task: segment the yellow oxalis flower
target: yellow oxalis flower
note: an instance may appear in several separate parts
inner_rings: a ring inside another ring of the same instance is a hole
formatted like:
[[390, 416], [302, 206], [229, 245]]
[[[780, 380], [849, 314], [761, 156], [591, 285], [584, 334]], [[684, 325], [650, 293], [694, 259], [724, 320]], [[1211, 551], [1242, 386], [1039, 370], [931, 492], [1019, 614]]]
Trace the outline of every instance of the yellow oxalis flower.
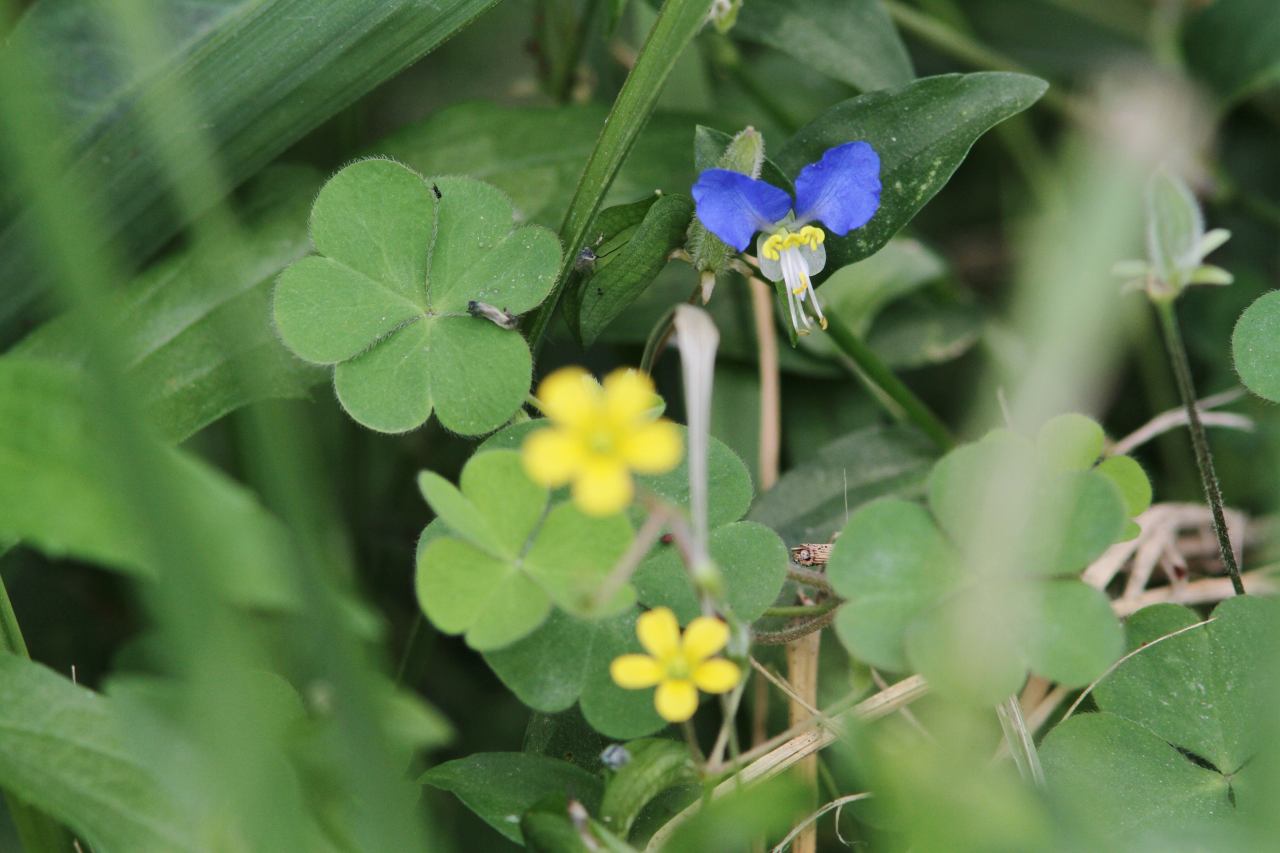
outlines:
[[574, 503], [589, 515], [604, 516], [619, 512], [629, 505], [635, 493], [631, 471], [646, 474], [663, 473], [677, 466], [683, 450], [678, 428], [669, 420], [655, 418], [652, 413], [658, 401], [651, 379], [635, 370], [621, 369], [608, 374], [602, 385], [583, 368], [571, 367], [557, 370], [542, 381], [537, 392], [538, 405], [552, 425], [532, 433], [523, 444], [523, 463], [531, 479], [552, 489], [571, 483]]
[[697, 690], [709, 693], [725, 693], [737, 686], [741, 675], [739, 667], [728, 659], [711, 657], [726, 646], [730, 630], [722, 620], [704, 615], [691, 621], [682, 636], [674, 613], [664, 606], [643, 613], [637, 620], [636, 633], [647, 654], [626, 654], [613, 660], [610, 669], [611, 678], [624, 689], [641, 689], [656, 686], [655, 707], [661, 717], [670, 722], [684, 722], [692, 717], [698, 705]]

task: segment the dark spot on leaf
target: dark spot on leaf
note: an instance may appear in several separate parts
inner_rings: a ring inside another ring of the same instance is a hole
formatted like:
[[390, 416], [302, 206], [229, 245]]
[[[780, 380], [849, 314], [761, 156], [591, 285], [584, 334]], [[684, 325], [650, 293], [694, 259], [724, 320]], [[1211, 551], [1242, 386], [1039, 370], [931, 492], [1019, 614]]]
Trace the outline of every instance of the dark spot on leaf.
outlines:
[[1174, 747], [1185, 757], [1194, 764], [1205, 769], [1218, 773], [1222, 773], [1213, 763], [1201, 756], [1181, 747]]
[[438, 187], [434, 182], [432, 185], [432, 190], [434, 195], [437, 200], [442, 199], [442, 193]]

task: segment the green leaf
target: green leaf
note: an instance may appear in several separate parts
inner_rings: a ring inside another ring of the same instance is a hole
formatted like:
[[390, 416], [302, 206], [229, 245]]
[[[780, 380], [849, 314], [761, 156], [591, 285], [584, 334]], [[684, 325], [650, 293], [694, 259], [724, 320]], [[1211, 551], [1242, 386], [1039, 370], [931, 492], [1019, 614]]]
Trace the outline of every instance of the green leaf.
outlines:
[[74, 684], [43, 666], [5, 653], [0, 656], [0, 786], [68, 826], [87, 843], [100, 850], [194, 850], [190, 828], [160, 780], [131, 752], [127, 724], [111, 701]]
[[777, 49], [831, 77], [865, 91], [901, 86], [910, 82], [915, 76], [909, 56], [881, 0], [753, 0], [744, 4], [733, 34]]
[[[1164, 739], [1210, 762], [1218, 770], [1229, 775], [1238, 770], [1260, 750], [1258, 720], [1267, 707], [1266, 679], [1259, 654], [1275, 637], [1275, 609], [1272, 602], [1251, 597], [1238, 597], [1224, 601], [1213, 611], [1214, 622], [1163, 641], [1129, 659], [1095, 688], [1095, 698], [1101, 708], [1143, 725]], [[1127, 645], [1132, 650], [1202, 620], [1192, 610], [1176, 605], [1156, 605], [1135, 613], [1126, 624]]]
[[[200, 121], [197, 140], [207, 140], [225, 183], [212, 188], [222, 194], [252, 175], [317, 126], [430, 51], [495, 4], [496, 0], [462, 0], [426, 8], [413, 0], [319, 0], [307, 6], [307, 26], [299, 26], [295, 0], [220, 0], [214, 3], [148, 4], [158, 31], [144, 51], [136, 47], [147, 30], [117, 8], [83, 0], [41, 0], [19, 21], [3, 50], [10, 60], [28, 51], [52, 78], [43, 99], [64, 119], [65, 137], [48, 143], [67, 148], [71, 167], [63, 185], [49, 191], [68, 193], [111, 215], [102, 220], [103, 238], [136, 262], [175, 236], [188, 222], [175, 212], [165, 151], [177, 147], [198, 157], [202, 147], [187, 142], [195, 132], [187, 120], [192, 110]], [[13, 315], [47, 285], [33, 242], [22, 235], [26, 213], [10, 208], [0, 221], [0, 321]], [[158, 140], [154, 127], [167, 136]]]
[[797, 132], [776, 157], [786, 174], [796, 174], [806, 164], [818, 160], [828, 148], [856, 139], [870, 142], [880, 156], [882, 189], [880, 208], [867, 225], [842, 238], [827, 236], [828, 268], [836, 269], [873, 254], [888, 242], [949, 179], [976, 140], [991, 127], [1033, 105], [1046, 90], [1045, 82], [1026, 75], [997, 72], [982, 72], [963, 75], [946, 75], [924, 78], [899, 89], [869, 93], [837, 104]]
[[[746, 622], [754, 621], [774, 602], [785, 580], [789, 557], [786, 547], [776, 533], [764, 525], [751, 522], [739, 522], [714, 529], [709, 537], [711, 556], [721, 571], [727, 604], [735, 616]], [[683, 625], [701, 613], [696, 592], [676, 547], [672, 545], [659, 547], [638, 568], [633, 581], [640, 601], [649, 607], [666, 606], [673, 610]]]
[[424, 492], [447, 526], [458, 523], [453, 533], [470, 538], [469, 542], [441, 531], [427, 538], [418, 555], [417, 596], [426, 615], [442, 632], [465, 633], [468, 644], [481, 651], [503, 648], [529, 634], [545, 621], [554, 604], [579, 615], [610, 615], [634, 602], [634, 591], [625, 585], [611, 601], [595, 604], [594, 595], [600, 583], [631, 542], [631, 524], [621, 515], [604, 518], [588, 517], [569, 504], [560, 504], [544, 514], [548, 492], [528, 480], [516, 451], [496, 450], [477, 453], [463, 469], [460, 491], [431, 474], [423, 476]]
[[336, 364], [335, 387], [342, 405], [359, 422], [379, 431], [398, 432], [418, 427], [435, 409], [444, 427], [465, 434], [480, 434], [501, 426], [522, 404], [531, 376], [530, 354], [520, 335], [467, 312], [473, 299], [517, 315], [537, 305], [547, 292], [559, 262], [559, 245], [551, 232], [532, 226], [512, 229], [512, 206], [497, 188], [463, 177], [424, 179], [400, 164], [375, 158], [350, 165], [325, 184], [312, 208], [311, 231], [318, 254], [296, 262], [282, 273], [275, 295], [275, 319], [283, 340], [299, 357], [321, 364]]
[[1123, 634], [1105, 594], [1077, 580], [1054, 580], [1043, 587], [1043, 598], [1039, 610], [1041, 623], [1030, 638], [1027, 654], [1031, 669], [1039, 675], [1057, 683], [1072, 687], [1085, 685], [1121, 656], [1124, 647]]
[[914, 429], [896, 426], [874, 426], [851, 433], [820, 448], [815, 458], [793, 468], [783, 475], [772, 489], [762, 495], [747, 517], [769, 525], [792, 547], [803, 543], [826, 543], [848, 521], [850, 512], [877, 498], [892, 496], [908, 497], [919, 493], [935, 454], [933, 444]]
[[553, 611], [543, 624], [523, 639], [504, 648], [484, 651], [486, 662], [503, 683], [528, 707], [547, 713], [557, 713], [571, 707], [578, 699], [586, 680], [588, 667], [597, 661], [593, 646], [602, 627], [597, 623], [579, 619], [560, 611]]
[[1117, 487], [1124, 503], [1127, 515], [1132, 518], [1139, 515], [1151, 506], [1153, 495], [1151, 483], [1141, 465], [1130, 456], [1110, 456], [1097, 465], [1095, 471], [1107, 478]]
[[1067, 413], [1053, 418], [1042, 425], [1037, 435], [1036, 446], [1039, 462], [1050, 470], [1061, 471], [1086, 471], [1092, 468], [1102, 454], [1105, 442], [1105, 435], [1100, 425], [1086, 416], [1074, 413]]
[[1064, 805], [1106, 826], [1108, 843], [1134, 848], [1154, 839], [1177, 839], [1189, 832], [1204, 832], [1242, 825], [1249, 810], [1258, 810], [1255, 772], [1271, 760], [1268, 720], [1272, 712], [1270, 651], [1277, 641], [1277, 609], [1272, 600], [1241, 596], [1220, 603], [1207, 624], [1192, 609], [1170, 604], [1155, 605], [1134, 613], [1125, 627], [1131, 654], [1098, 684], [1093, 693], [1100, 712], [1079, 715], [1056, 727], [1046, 739], [1041, 752], [1051, 792]]
[[[52, 556], [69, 555], [145, 578], [160, 570], [148, 545], [150, 519], [142, 516], [135, 502], [120, 500], [132, 487], [120, 461], [103, 457], [97, 413], [90, 404], [83, 376], [77, 370], [42, 361], [5, 356], [0, 359], [0, 541], [24, 543]], [[294, 556], [288, 532], [246, 489], [192, 455], [145, 441], [148, 464], [158, 469], [192, 515], [202, 517], [201, 540], [189, 543], [219, 572], [212, 582], [232, 602], [267, 608], [291, 607], [298, 595], [287, 567]]]
[[690, 758], [688, 746], [680, 742], [663, 739], [645, 739], [624, 744], [628, 759], [608, 780], [601, 802], [600, 817], [602, 823], [622, 838], [628, 837], [635, 819], [647, 804], [664, 791], [674, 787], [699, 782], [699, 776]]
[[1273, 402], [1280, 402], [1280, 291], [1273, 291], [1262, 296], [1247, 308], [1236, 323], [1232, 338], [1232, 348], [1236, 371], [1244, 385], [1255, 394]]
[[421, 782], [436, 788], [452, 792], [478, 816], [512, 842], [521, 843], [523, 839], [519, 827], [520, 817], [539, 801], [552, 794], [561, 794], [580, 801], [591, 812], [598, 811], [603, 784], [599, 778], [570, 763], [534, 754], [496, 752], [475, 754], [434, 767], [421, 777]]
[[831, 552], [826, 572], [837, 592], [850, 599], [839, 611], [835, 628], [843, 644], [856, 656], [877, 667], [900, 673], [908, 669], [903, 642], [908, 628], [917, 617], [955, 588], [959, 580], [951, 546], [943, 537], [926, 510], [920, 505], [897, 499], [881, 499], [865, 505], [852, 516]]
[[642, 221], [632, 230], [623, 231], [612, 240], [596, 249], [599, 258], [593, 271], [582, 279], [577, 290], [567, 298], [577, 304], [570, 310], [577, 319], [577, 333], [585, 347], [593, 344], [605, 327], [632, 304], [665, 266], [670, 252], [683, 244], [686, 230], [693, 215], [693, 201], [683, 194], [663, 195], [648, 208]]
[[1184, 47], [1188, 66], [1195, 75], [1206, 82], [1219, 97], [1229, 104], [1280, 81], [1280, 22], [1274, 14], [1274, 6], [1266, 0], [1217, 0], [1187, 18], [1183, 25]]
[[1076, 716], [1051, 731], [1039, 750], [1050, 794], [1087, 825], [1105, 827], [1106, 843], [1132, 849], [1163, 849], [1188, 831], [1200, 832], [1230, 814], [1229, 785], [1220, 775], [1189, 762], [1179, 751], [1149, 730], [1114, 714], [1096, 713]]
[[[252, 181], [236, 214], [244, 228], [215, 239], [203, 240], [154, 264], [114, 298], [111, 314], [104, 318], [127, 365], [125, 377], [164, 438], [172, 443], [183, 440], [226, 413], [255, 400], [270, 398], [301, 398], [324, 377], [324, 371], [300, 361], [283, 346], [270, 320], [270, 288], [278, 271], [307, 254], [306, 222], [310, 204], [322, 181], [318, 171], [300, 166], [275, 166]], [[10, 351], [14, 353], [82, 368], [89, 356], [88, 343], [76, 331], [74, 323], [64, 316], [44, 324]]]

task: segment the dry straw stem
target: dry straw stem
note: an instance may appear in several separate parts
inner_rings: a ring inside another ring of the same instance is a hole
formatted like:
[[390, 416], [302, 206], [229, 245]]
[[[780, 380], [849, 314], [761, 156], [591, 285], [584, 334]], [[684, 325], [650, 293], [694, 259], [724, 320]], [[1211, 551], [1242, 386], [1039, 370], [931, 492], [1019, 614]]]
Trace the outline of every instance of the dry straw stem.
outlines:
[[[739, 758], [739, 763], [750, 762], [731, 778], [714, 787], [709, 798], [718, 798], [745, 785], [774, 777], [834, 742], [839, 734], [823, 726], [817, 717], [811, 717]], [[829, 716], [835, 724], [843, 724], [845, 719], [868, 721], [881, 718], [927, 694], [928, 686], [924, 679], [917, 675], [907, 678], [857, 704], [850, 710]], [[701, 801], [686, 808], [655, 833], [646, 848], [647, 852], [661, 850], [678, 826], [690, 818], [699, 809]]]
[[833, 810], [837, 810], [836, 822], [839, 822], [839, 809], [848, 804], [872, 797], [871, 791], [843, 796], [825, 804], [798, 824], [779, 844], [772, 848], [771, 853], [783, 853], [799, 833], [813, 824], [824, 815]]
[[[1164, 433], [1176, 428], [1188, 425], [1189, 417], [1186, 407], [1179, 407], [1161, 413], [1139, 428], [1110, 446], [1107, 451], [1108, 455], [1124, 455]], [[1199, 400], [1196, 405], [1202, 425], [1250, 431], [1255, 429], [1254, 421], [1249, 417], [1233, 413], [1217, 413], [1210, 410], [1233, 402], [1244, 395], [1244, 388], [1234, 388]]]

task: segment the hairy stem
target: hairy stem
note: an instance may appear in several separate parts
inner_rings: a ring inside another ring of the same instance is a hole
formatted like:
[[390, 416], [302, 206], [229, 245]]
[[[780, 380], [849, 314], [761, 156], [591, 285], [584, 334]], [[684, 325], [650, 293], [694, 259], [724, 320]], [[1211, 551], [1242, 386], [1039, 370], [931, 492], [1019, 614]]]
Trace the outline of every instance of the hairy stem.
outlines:
[[860, 376], [872, 389], [877, 397], [894, 416], [918, 426], [941, 450], [947, 450], [954, 446], [954, 439], [945, 425], [879, 358], [870, 347], [836, 316], [828, 316], [828, 332], [835, 343], [852, 361]]
[[1178, 325], [1173, 301], [1161, 301], [1156, 304], [1165, 341], [1181, 397], [1185, 408], [1194, 451], [1204, 491], [1212, 513], [1213, 525], [1222, 559], [1237, 595], [1245, 595], [1245, 590], [1226, 526], [1222, 497], [1207, 436], [1199, 412], [1188, 359]]

